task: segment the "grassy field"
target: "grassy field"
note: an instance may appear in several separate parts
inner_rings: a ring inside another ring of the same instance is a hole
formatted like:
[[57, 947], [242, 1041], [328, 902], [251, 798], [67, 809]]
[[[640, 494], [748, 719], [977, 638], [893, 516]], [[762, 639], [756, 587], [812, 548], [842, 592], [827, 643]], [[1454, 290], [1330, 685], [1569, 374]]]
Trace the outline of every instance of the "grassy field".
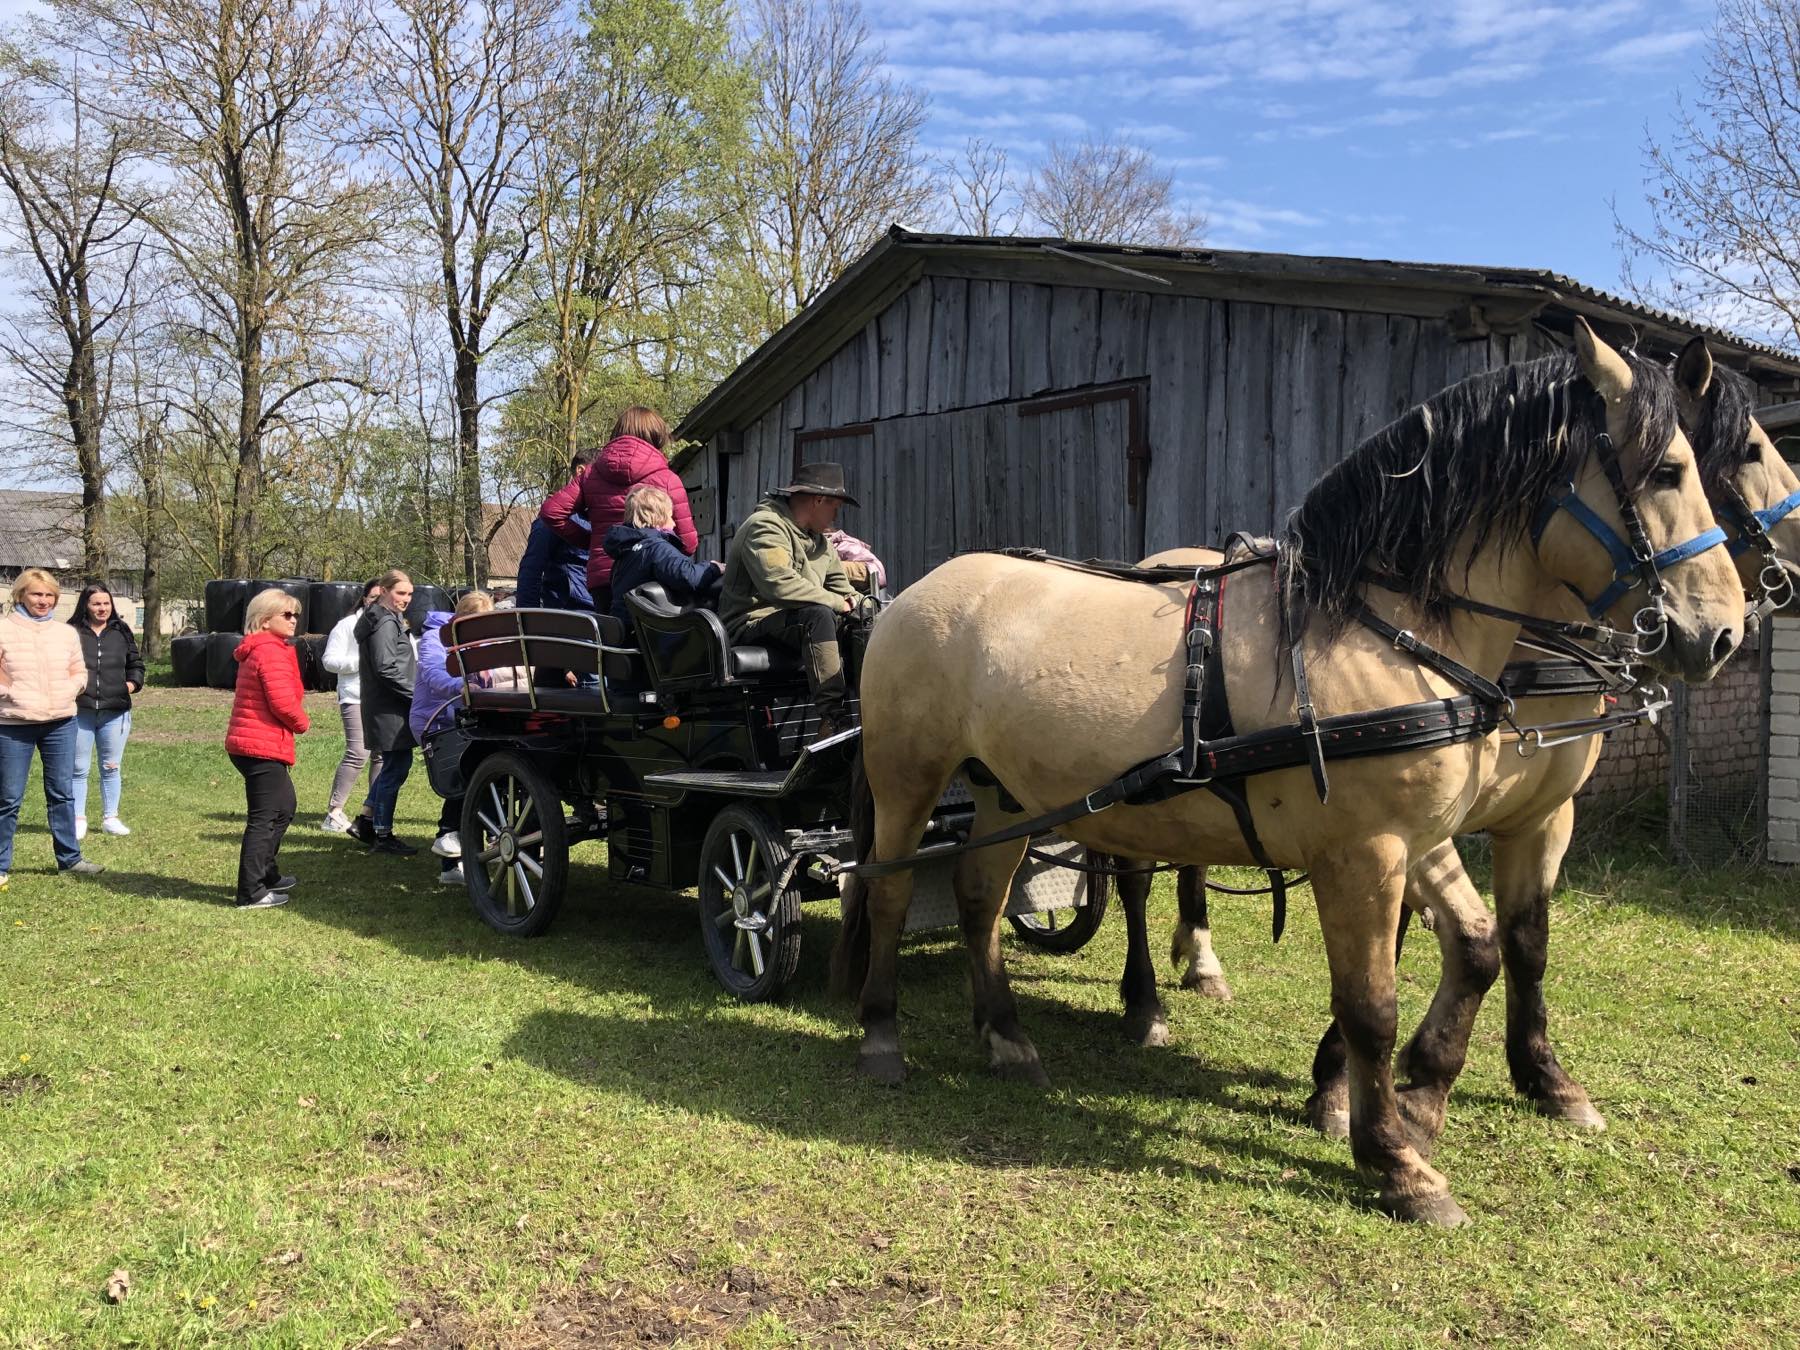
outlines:
[[[1238, 1000], [1218, 1006], [1167, 988], [1174, 1045], [1156, 1052], [1124, 1046], [1116, 1013], [1121, 924], [1072, 959], [1011, 952], [1024, 1015], [1056, 1086], [1047, 1094], [989, 1080], [969, 1029], [962, 954], [947, 940], [915, 940], [902, 961], [912, 1081], [897, 1093], [854, 1081], [852, 1019], [823, 989], [834, 918], [809, 919], [797, 992], [785, 1005], [741, 1008], [721, 997], [704, 967], [692, 905], [606, 883], [598, 845], [578, 852], [574, 898], [546, 939], [508, 942], [476, 922], [461, 891], [437, 886], [435, 859], [377, 859], [315, 829], [338, 746], [330, 701], [318, 697], [298, 772], [303, 810], [282, 857], [303, 882], [286, 911], [243, 914], [229, 907], [242, 789], [220, 747], [224, 695], [156, 689], [142, 699], [127, 760], [126, 839], [92, 838], [107, 875], [88, 885], [55, 875], [34, 785], [10, 889], [0, 895], [0, 1345], [943, 1345], [1523, 1343], [1767, 1345], [1800, 1340], [1800, 904], [1788, 878], [1674, 873], [1640, 850], [1631, 866], [1577, 859], [1554, 911], [1550, 1000], [1562, 1056], [1613, 1123], [1603, 1136], [1576, 1134], [1516, 1105], [1504, 1075], [1499, 998], [1489, 999], [1437, 1158], [1476, 1223], [1457, 1233], [1402, 1228], [1371, 1211], [1344, 1147], [1311, 1135], [1298, 1113], [1326, 1003], [1323, 953], [1302, 891], [1285, 941], [1271, 949], [1265, 900], [1217, 905], [1218, 939]], [[1437, 974], [1428, 942], [1406, 951], [1402, 1017], [1417, 1020]], [[402, 800], [401, 830], [422, 841], [437, 807], [418, 771]], [[129, 1271], [129, 1299], [111, 1307], [101, 1289], [115, 1267]], [[1152, 922], [1165, 932], [1174, 901], [1159, 889]]]

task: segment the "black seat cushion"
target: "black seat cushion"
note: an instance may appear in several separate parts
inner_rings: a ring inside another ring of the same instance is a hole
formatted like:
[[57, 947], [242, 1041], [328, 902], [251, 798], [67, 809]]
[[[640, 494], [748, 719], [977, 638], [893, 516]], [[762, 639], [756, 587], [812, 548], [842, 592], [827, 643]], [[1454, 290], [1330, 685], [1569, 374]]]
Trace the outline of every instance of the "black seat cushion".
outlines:
[[742, 646], [733, 645], [730, 649], [732, 673], [738, 676], [795, 673], [804, 669], [798, 655], [785, 649], [750, 645]]

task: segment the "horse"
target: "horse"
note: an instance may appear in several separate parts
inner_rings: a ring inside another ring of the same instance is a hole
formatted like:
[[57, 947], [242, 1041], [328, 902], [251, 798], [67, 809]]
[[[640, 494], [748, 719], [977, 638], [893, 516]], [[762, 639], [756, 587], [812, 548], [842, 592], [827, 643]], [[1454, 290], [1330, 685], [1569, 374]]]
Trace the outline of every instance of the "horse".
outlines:
[[[1607, 1124], [1584, 1087], [1564, 1070], [1550, 1041], [1542, 985], [1548, 946], [1548, 902], [1573, 829], [1573, 796], [1588, 779], [1601, 751], [1601, 739], [1594, 734], [1529, 752], [1516, 739], [1461, 831], [1486, 830], [1492, 841], [1500, 958], [1507, 980], [1507, 1060], [1516, 1091], [1544, 1115], [1594, 1131]], [[1729, 535], [1741, 583], [1758, 609], [1793, 592], [1780, 558], [1800, 558], [1800, 481], [1754, 417], [1754, 387], [1741, 375], [1713, 364], [1703, 338], [1696, 337], [1683, 349], [1674, 366], [1681, 421], [1694, 449], [1703, 485]], [[1156, 992], [1144, 910], [1151, 875], [1138, 864], [1120, 862], [1118, 889], [1128, 928], [1128, 955], [1121, 987], [1128, 1035], [1149, 1046], [1166, 1042], [1166, 1015]], [[1229, 985], [1212, 947], [1203, 868], [1182, 867], [1177, 878], [1180, 915], [1173, 934], [1171, 960], [1185, 966], [1181, 984], [1208, 997], [1230, 999]], [[1455, 1078], [1455, 1037], [1444, 1036], [1455, 1010], [1435, 1005], [1397, 1060], [1399, 1070], [1415, 1089]], [[1314, 1127], [1336, 1138], [1348, 1132], [1342, 1039], [1333, 1025], [1322, 1040], [1314, 1064], [1315, 1089], [1306, 1107]], [[1473, 889], [1452, 844], [1445, 841], [1409, 875], [1397, 946], [1412, 914], [1430, 915], [1434, 899], [1451, 888], [1466, 897]], [[1529, 697], [1525, 722], [1554, 725], [1592, 720], [1606, 711], [1600, 693]], [[1203, 565], [1219, 555], [1203, 550], [1174, 550], [1146, 559], [1147, 564]], [[1520, 648], [1514, 658], [1529, 661], [1538, 653]]]
[[[905, 1080], [897, 1007], [897, 952], [911, 890], [910, 860], [949, 780], [964, 777], [976, 809], [954, 883], [971, 969], [975, 1024], [994, 1072], [1047, 1084], [1038, 1052], [1020, 1025], [999, 942], [1003, 904], [1028, 840], [983, 841], [1026, 818], [1058, 813], [1063, 834], [1095, 852], [1185, 862], [1268, 862], [1310, 871], [1348, 1056], [1352, 1155], [1377, 1178], [1380, 1205], [1400, 1219], [1453, 1226], [1468, 1219], [1409, 1133], [1392, 1075], [1395, 935], [1409, 869], [1460, 827], [1496, 766], [1500, 741], [1490, 732], [1335, 763], [1326, 794], [1302, 767], [1254, 774], [1241, 785], [1260, 845], [1249, 842], [1233, 809], [1207, 792], [1118, 798], [1124, 772], [1163, 757], [1183, 720], [1189, 588], [1123, 581], [993, 553], [951, 559], [906, 590], [875, 624], [865, 663], [851, 818], [858, 870], [843, 888], [844, 922], [832, 960], [835, 987], [860, 990], [858, 1072], [882, 1084]], [[1308, 713], [1323, 718], [1441, 705], [1498, 676], [1526, 615], [1545, 613], [1559, 586], [1602, 593], [1605, 613], [1654, 638], [1656, 666], [1699, 682], [1713, 676], [1743, 637], [1743, 596], [1676, 417], [1673, 380], [1655, 363], [1611, 349], [1578, 320], [1575, 351], [1476, 376], [1444, 391], [1363, 444], [1315, 485], [1289, 523], [1279, 562], [1231, 576], [1215, 651], [1238, 732], [1283, 731], [1303, 715], [1293, 671], [1309, 671]], [[1480, 903], [1436, 915], [1476, 972], [1492, 926]], [[1629, 580], [1591, 529], [1596, 520], [1633, 538]], [[1112, 803], [1077, 820], [1059, 811], [1082, 801]]]

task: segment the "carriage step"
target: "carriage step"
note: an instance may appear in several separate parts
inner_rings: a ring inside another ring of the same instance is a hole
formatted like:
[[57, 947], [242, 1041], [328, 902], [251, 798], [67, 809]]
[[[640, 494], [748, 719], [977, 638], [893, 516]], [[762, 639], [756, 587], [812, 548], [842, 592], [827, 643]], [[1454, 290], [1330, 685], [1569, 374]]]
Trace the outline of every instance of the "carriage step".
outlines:
[[643, 780], [649, 785], [713, 792], [740, 794], [755, 797], [779, 797], [790, 776], [789, 771], [779, 770], [770, 772], [727, 770], [723, 771], [675, 771], [647, 774]]

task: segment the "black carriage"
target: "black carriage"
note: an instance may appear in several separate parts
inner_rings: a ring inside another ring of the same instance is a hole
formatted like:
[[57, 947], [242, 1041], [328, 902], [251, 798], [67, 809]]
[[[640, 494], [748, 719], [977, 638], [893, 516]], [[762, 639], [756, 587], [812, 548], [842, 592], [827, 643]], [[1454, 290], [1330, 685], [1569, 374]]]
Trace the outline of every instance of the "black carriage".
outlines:
[[[504, 610], [454, 619], [445, 633], [451, 669], [464, 679], [454, 730], [433, 737], [425, 750], [434, 786], [448, 796], [463, 788], [461, 835], [466, 886], [478, 915], [501, 933], [533, 937], [549, 928], [568, 888], [570, 848], [586, 840], [604, 839], [611, 879], [673, 892], [697, 889], [702, 938], [711, 967], [724, 988], [743, 1001], [775, 996], [798, 968], [802, 904], [838, 898], [837, 864], [850, 859], [849, 781], [859, 730], [817, 741], [818, 718], [797, 660], [779, 649], [731, 644], [717, 614], [704, 607], [676, 605], [653, 583], [631, 592], [635, 641], [614, 617], [558, 610]], [[1050, 863], [1052, 856], [1075, 862], [1075, 846], [1052, 840], [1033, 852], [1016, 879], [1007, 912], [1021, 937], [1051, 951], [1076, 951], [1096, 930], [1108, 898], [1102, 876]], [[956, 923], [948, 860], [919, 867], [908, 930]], [[974, 810], [955, 785], [930, 824], [926, 847], [965, 840]], [[854, 686], [862, 635], [849, 635], [845, 660]]]

